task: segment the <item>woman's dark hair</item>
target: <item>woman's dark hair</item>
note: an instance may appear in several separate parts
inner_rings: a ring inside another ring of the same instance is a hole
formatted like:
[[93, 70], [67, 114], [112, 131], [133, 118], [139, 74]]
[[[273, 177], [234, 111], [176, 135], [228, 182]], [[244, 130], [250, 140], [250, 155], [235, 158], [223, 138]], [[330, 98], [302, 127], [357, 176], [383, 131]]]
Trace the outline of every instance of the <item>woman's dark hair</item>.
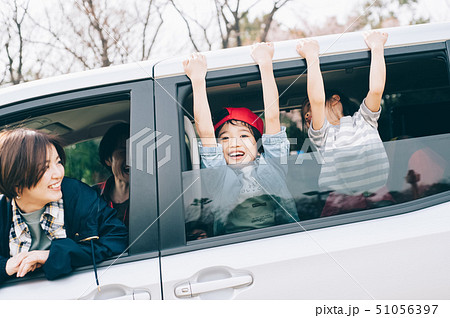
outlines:
[[129, 124], [123, 123], [119, 123], [109, 128], [103, 137], [100, 143], [99, 148], [99, 159], [102, 165], [104, 166], [112, 173], [111, 167], [106, 164], [107, 160], [111, 159], [113, 152], [117, 149], [119, 142], [123, 139], [128, 139], [130, 132], [130, 128]]
[[60, 141], [56, 136], [49, 135], [43, 132], [26, 128], [17, 128], [0, 132], [0, 192], [10, 199], [14, 198], [25, 188], [31, 188], [37, 185], [47, 169], [47, 152], [50, 147], [54, 146], [63, 164], [65, 163], [65, 153]]
[[[262, 141], [262, 136], [258, 129], [243, 121], [232, 119], [229, 120], [225, 122], [216, 129], [215, 130], [215, 134], [216, 138], [219, 138], [219, 133], [222, 128], [225, 124], [229, 123], [233, 125], [239, 125], [239, 124], [243, 125], [248, 128], [254, 137], [257, 143], [260, 142], [261, 144], [258, 149], [258, 152], [261, 153], [264, 151], [261, 141]], [[219, 122], [225, 117], [229, 115], [228, 111], [225, 109], [221, 109], [221, 110], [217, 112], [212, 115], [213, 124], [214, 126]]]

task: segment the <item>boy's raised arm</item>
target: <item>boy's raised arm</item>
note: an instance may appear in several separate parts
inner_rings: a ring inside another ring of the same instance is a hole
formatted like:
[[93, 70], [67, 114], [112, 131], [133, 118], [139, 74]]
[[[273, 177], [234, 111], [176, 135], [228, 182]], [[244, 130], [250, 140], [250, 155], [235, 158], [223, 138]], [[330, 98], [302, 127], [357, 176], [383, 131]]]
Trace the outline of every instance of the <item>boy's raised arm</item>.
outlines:
[[311, 106], [312, 127], [315, 131], [321, 129], [324, 123], [325, 115], [325, 100], [326, 102], [323, 80], [320, 69], [319, 54], [319, 45], [316, 40], [308, 39], [301, 39], [297, 45], [296, 49], [299, 54], [306, 59], [307, 67], [307, 92], [309, 101]]
[[365, 101], [366, 106], [373, 112], [377, 112], [380, 108], [381, 101], [385, 85], [386, 77], [386, 69], [384, 57], [384, 46], [388, 38], [388, 34], [376, 31], [370, 31], [364, 34], [364, 39], [367, 45], [371, 50], [371, 61], [369, 83], [369, 91]]
[[263, 91], [263, 95], [265, 115], [265, 133], [272, 135], [278, 133], [281, 129], [280, 124], [278, 91], [273, 72], [272, 60], [274, 52], [274, 48], [273, 43], [260, 43], [253, 45], [251, 55], [254, 60], [258, 65], [260, 70]]
[[207, 97], [206, 86], [206, 82], [207, 64], [204, 55], [197, 53], [193, 53], [189, 58], [183, 61], [183, 65], [185, 73], [190, 79], [192, 84], [193, 92], [194, 116], [196, 128], [202, 143], [203, 147], [214, 147], [218, 145], [215, 138], [214, 128], [211, 116], [211, 113]]

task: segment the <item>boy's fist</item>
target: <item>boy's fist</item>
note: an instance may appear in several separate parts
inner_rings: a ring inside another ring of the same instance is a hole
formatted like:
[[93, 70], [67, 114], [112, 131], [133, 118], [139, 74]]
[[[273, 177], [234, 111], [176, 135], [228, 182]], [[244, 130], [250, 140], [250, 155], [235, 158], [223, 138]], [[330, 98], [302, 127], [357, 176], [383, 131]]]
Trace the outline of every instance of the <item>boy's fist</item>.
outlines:
[[193, 53], [189, 58], [183, 61], [183, 67], [186, 74], [191, 80], [191, 81], [196, 80], [203, 79], [206, 77], [207, 69], [207, 65], [205, 56], [199, 53]]
[[367, 31], [363, 33], [364, 40], [367, 45], [371, 50], [375, 48], [380, 48], [384, 47], [388, 37], [388, 34], [384, 32], [374, 31]]
[[316, 40], [312, 39], [301, 39], [298, 43], [296, 47], [296, 49], [299, 55], [306, 59], [318, 57], [319, 55], [319, 44]]
[[269, 42], [263, 42], [252, 45], [251, 50], [252, 48], [251, 56], [256, 63], [260, 65], [264, 63], [271, 63], [274, 53], [274, 47], [273, 43]]

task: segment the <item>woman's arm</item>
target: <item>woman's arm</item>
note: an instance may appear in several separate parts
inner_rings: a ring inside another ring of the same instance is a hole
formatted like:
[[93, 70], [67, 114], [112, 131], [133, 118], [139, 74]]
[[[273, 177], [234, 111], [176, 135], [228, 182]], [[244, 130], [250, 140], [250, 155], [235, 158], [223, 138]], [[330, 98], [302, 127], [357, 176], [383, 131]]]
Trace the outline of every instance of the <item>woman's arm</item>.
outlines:
[[42, 267], [48, 279], [54, 279], [69, 273], [76, 267], [92, 264], [92, 254], [91, 246], [89, 241], [83, 242], [82, 240], [88, 237], [95, 236], [100, 237], [94, 241], [95, 255], [96, 262], [100, 262], [110, 257], [124, 252], [128, 245], [128, 232], [124, 224], [117, 218], [115, 209], [110, 208], [104, 200], [97, 196], [96, 192], [86, 185], [76, 180], [68, 178], [64, 178], [62, 185], [65, 215], [65, 222], [67, 238], [53, 240], [50, 247], [48, 259]]

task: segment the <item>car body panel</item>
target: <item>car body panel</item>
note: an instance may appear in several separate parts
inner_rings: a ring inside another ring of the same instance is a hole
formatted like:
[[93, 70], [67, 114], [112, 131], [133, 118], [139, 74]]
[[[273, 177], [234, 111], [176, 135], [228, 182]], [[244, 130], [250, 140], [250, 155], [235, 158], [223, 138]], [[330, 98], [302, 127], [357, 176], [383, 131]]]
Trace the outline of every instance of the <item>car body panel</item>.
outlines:
[[[239, 271], [250, 274], [254, 279], [251, 285], [234, 289], [230, 288], [214, 293], [207, 293], [191, 297], [180, 297], [187, 299], [448, 299], [450, 295], [450, 275], [444, 276], [450, 266], [449, 242], [450, 238], [450, 213], [450, 203], [446, 203], [415, 212], [385, 218], [275, 237], [166, 256], [161, 259], [164, 299], [176, 299], [174, 291], [176, 287], [202, 271], [211, 273], [203, 281], [214, 280], [232, 271]], [[196, 284], [195, 277], [190, 284]]]
[[[133, 294], [138, 292], [148, 298], [156, 300], [161, 299], [161, 294], [159, 274], [159, 258], [145, 260], [102, 267], [98, 268], [98, 277], [100, 285], [100, 292], [97, 288], [93, 269], [89, 269], [73, 273], [67, 277], [61, 278], [53, 281], [49, 281], [43, 277], [30, 280], [26, 280], [22, 282], [16, 281], [0, 288], [0, 299], [4, 300], [25, 299], [31, 300], [44, 299], [122, 299], [133, 300]], [[139, 273], [139, 275], [133, 275], [130, 273]]]

